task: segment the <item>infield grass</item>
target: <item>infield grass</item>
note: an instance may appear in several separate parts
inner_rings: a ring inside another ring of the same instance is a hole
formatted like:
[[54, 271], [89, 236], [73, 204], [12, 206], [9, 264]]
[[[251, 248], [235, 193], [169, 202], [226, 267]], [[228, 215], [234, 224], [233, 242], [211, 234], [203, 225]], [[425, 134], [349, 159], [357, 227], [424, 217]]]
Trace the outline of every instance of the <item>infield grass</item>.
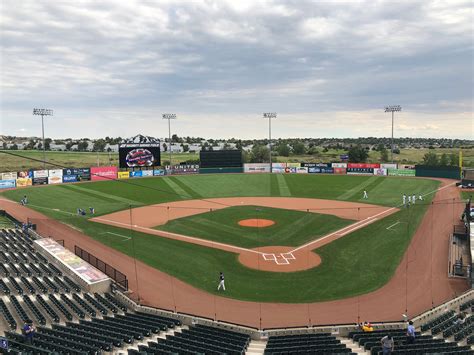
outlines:
[[[264, 272], [247, 268], [238, 262], [237, 254], [146, 234], [92, 222], [85, 218], [74, 215], [77, 207], [95, 207], [98, 214], [104, 214], [130, 207], [128, 200], [145, 205], [185, 199], [171, 187], [163, 178], [145, 178], [124, 183], [116, 181], [78, 184], [81, 189], [66, 185], [52, 186], [5, 191], [2, 195], [17, 201], [26, 193], [30, 202], [30, 207], [83, 231], [87, 235], [130, 256], [134, 256], [131, 241], [106, 232], [131, 236], [135, 245], [135, 256], [146, 264], [161, 270], [209, 293], [216, 293], [218, 271], [225, 271], [227, 292], [219, 295], [243, 300], [269, 302], [310, 302], [345, 298], [370, 292], [384, 285], [394, 273], [433, 195], [428, 194], [423, 204], [418, 204], [411, 208], [402, 210], [352, 233], [317, 250], [323, 261], [321, 265], [309, 270], [290, 273], [280, 273]], [[427, 194], [437, 189], [440, 182], [426, 179], [370, 177], [362, 176], [295, 175], [282, 175], [292, 197], [301, 197], [335, 199], [362, 202], [362, 190], [367, 189], [369, 196], [368, 203], [389, 206], [398, 206], [403, 193]], [[205, 197], [256, 196], [280, 196], [279, 184], [276, 175], [207, 175], [173, 177], [182, 190]], [[396, 227], [386, 230], [395, 223]]]
[[[156, 229], [238, 246], [246, 248], [255, 248], [263, 246], [298, 246], [342, 228], [354, 222], [331, 215], [256, 206], [235, 206], [192, 216], [172, 220]], [[256, 228], [240, 226], [238, 222], [245, 219], [268, 219], [274, 221], [274, 225], [263, 228]]]

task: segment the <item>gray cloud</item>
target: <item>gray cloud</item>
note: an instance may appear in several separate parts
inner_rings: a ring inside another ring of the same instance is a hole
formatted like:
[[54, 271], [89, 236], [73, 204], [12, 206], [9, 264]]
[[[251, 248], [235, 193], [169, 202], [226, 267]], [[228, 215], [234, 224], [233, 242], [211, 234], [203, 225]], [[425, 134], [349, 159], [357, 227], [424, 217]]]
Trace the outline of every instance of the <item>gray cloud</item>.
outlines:
[[[252, 131], [235, 123], [269, 109], [281, 112], [281, 136], [305, 136], [308, 131], [318, 133], [323, 125], [326, 136], [388, 135], [377, 129], [376, 116], [384, 117], [382, 107], [387, 104], [399, 104], [416, 123], [407, 122], [407, 136], [455, 136], [472, 138], [472, 132], [462, 127], [470, 113], [472, 121], [473, 83], [472, 3], [468, 1], [345, 1], [323, 2], [301, 0], [285, 1], [101, 1], [21, 1], [4, 0], [0, 14], [1, 32], [1, 134], [19, 134], [20, 130], [36, 132], [30, 115], [32, 107], [47, 106], [56, 109], [56, 121], [69, 123], [54, 128], [57, 136], [101, 136], [108, 129], [122, 136], [129, 135], [132, 124], [122, 124], [124, 117], [131, 121], [141, 118], [139, 126], [152, 130], [160, 113], [165, 111], [180, 112], [201, 122], [198, 127], [184, 120], [175, 127], [194, 136], [189, 128], [194, 127], [203, 136], [260, 136], [259, 125]], [[451, 122], [452, 128], [430, 123], [434, 118]], [[285, 122], [283, 117], [301, 117]], [[325, 117], [333, 117], [333, 121], [325, 122]], [[372, 114], [378, 108], [381, 115]]]

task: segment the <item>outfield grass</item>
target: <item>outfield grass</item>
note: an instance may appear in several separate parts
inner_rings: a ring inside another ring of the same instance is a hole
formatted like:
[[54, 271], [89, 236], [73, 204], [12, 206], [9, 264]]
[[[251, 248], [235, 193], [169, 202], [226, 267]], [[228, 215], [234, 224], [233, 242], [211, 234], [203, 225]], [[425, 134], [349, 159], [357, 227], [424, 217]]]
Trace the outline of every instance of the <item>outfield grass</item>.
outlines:
[[[263, 246], [298, 246], [351, 224], [354, 222], [336, 217], [336, 216], [282, 209], [252, 206], [235, 206], [193, 216], [172, 220], [156, 229], [234, 245], [246, 248], [255, 248]], [[251, 228], [238, 225], [239, 221], [244, 219], [268, 219], [274, 221], [274, 225], [263, 228]]]
[[[52, 186], [5, 191], [4, 196], [18, 201], [26, 193], [32, 208], [81, 230], [91, 237], [128, 255], [133, 256], [131, 241], [105, 232], [132, 236], [134, 240], [136, 257], [151, 266], [161, 270], [210, 293], [216, 293], [218, 271], [226, 272], [226, 297], [252, 301], [275, 302], [300, 302], [319, 301], [344, 298], [369, 292], [383, 286], [392, 276], [433, 195], [427, 195], [423, 205], [418, 204], [413, 208], [402, 210], [317, 250], [323, 261], [319, 267], [304, 271], [291, 273], [272, 273], [249, 269], [240, 264], [235, 254], [179, 241], [163, 238], [92, 222], [74, 215], [77, 207], [87, 207], [92, 204], [100, 214], [127, 208], [131, 203], [150, 204], [184, 199], [183, 192], [203, 197], [252, 196], [279, 196], [282, 192], [297, 197], [324, 198], [362, 202], [362, 192], [365, 188], [369, 194], [368, 203], [390, 206], [399, 204], [403, 193], [428, 193], [435, 190], [440, 183], [434, 180], [356, 176], [302, 175], [283, 175], [284, 180], [280, 180], [274, 175], [229, 174], [172, 177], [174, 184], [167, 182], [168, 177], [133, 180], [131, 184], [116, 182], [106, 182], [78, 184], [80, 189], [67, 185]], [[399, 221], [405, 222], [390, 230], [385, 228]]]

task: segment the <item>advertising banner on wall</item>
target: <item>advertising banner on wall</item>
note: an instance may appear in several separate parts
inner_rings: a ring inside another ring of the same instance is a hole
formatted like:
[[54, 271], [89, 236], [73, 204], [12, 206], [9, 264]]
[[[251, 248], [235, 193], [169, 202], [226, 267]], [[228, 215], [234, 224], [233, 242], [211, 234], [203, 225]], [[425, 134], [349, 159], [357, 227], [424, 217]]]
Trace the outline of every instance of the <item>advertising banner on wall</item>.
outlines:
[[46, 177], [40, 177], [36, 178], [33, 178], [32, 181], [33, 185], [43, 185], [48, 184], [48, 178]]
[[153, 171], [153, 175], [156, 176], [164, 176], [165, 174], [165, 170], [163, 169], [154, 169]]
[[244, 173], [269, 173], [270, 171], [270, 167], [269, 163], [246, 163], [248, 164], [244, 164]]
[[397, 169], [397, 164], [393, 163], [394, 164], [390, 163], [382, 163], [380, 167], [386, 169]]
[[0, 180], [0, 189], [15, 188], [16, 186], [16, 179], [12, 179], [10, 180]]
[[77, 180], [75, 181], [86, 181], [91, 180], [91, 175], [90, 168], [69, 168], [67, 169], [63, 169], [63, 177], [66, 176], [76, 176]]
[[375, 168], [362, 168], [348, 167], [346, 171], [347, 174], [360, 175], [368, 174], [373, 175], [374, 169]]
[[31, 170], [29, 171], [21, 171], [17, 173], [17, 178], [31, 178], [29, 179], [33, 178], [33, 171]]
[[334, 172], [334, 168], [330, 167], [309, 167], [307, 168], [309, 173], [318, 173], [333, 174]]
[[153, 176], [153, 170], [142, 170], [142, 176], [145, 177]]
[[143, 175], [142, 176], [142, 171], [130, 171], [129, 174], [131, 178], [133, 178], [142, 177]]
[[360, 168], [364, 169], [369, 168], [375, 169], [376, 168], [380, 168], [380, 164], [376, 163], [348, 163], [347, 166], [347, 168]]
[[63, 183], [67, 183], [76, 182], [78, 181], [78, 176], [76, 175], [63, 175]]
[[197, 164], [185, 164], [187, 165], [182, 165], [166, 166], [166, 175], [183, 175], [194, 174], [198, 174], [200, 166]]
[[275, 173], [283, 173], [285, 172], [286, 164], [287, 163], [272, 163], [272, 172]]
[[304, 167], [325, 167], [323, 168], [331, 167], [331, 164], [329, 163], [301, 163], [301, 166]]
[[294, 168], [296, 169], [296, 173], [299, 174], [304, 174], [308, 173], [308, 168], [306, 167], [296, 167], [298, 168]]
[[333, 163], [332, 162], [331, 167], [336, 168], [345, 168], [343, 169], [347, 168], [347, 163]]
[[109, 166], [107, 167], [91, 167], [90, 172], [91, 170], [91, 181], [112, 180], [117, 178], [118, 167], [114, 166]]
[[415, 176], [416, 171], [415, 170], [401, 169], [388, 169], [388, 175], [391, 176]]
[[33, 178], [47, 178], [48, 176], [48, 170], [37, 170], [33, 171]]
[[24, 187], [31, 186], [32, 184], [32, 178], [20, 178], [16, 179], [16, 186], [19, 187]]
[[377, 168], [379, 169], [374, 169], [374, 175], [382, 176], [386, 176], [387, 174], [387, 169], [381, 168]]
[[333, 172], [334, 174], [338, 174], [341, 175], [346, 174], [346, 168], [333, 168]]
[[16, 180], [17, 176], [17, 173], [15, 172], [8, 172], [0, 174], [2, 180]]
[[415, 165], [407, 164], [398, 164], [398, 169], [404, 169], [411, 170], [415, 170]]
[[57, 169], [53, 170], [48, 170], [48, 177], [61, 177], [62, 179], [63, 174], [63, 170], [61, 169]]
[[55, 175], [55, 176], [48, 177], [48, 184], [59, 184], [63, 182], [63, 178], [64, 177], [60, 176]]
[[131, 174], [127, 171], [119, 171], [118, 174], [118, 179], [129, 179], [130, 175]]

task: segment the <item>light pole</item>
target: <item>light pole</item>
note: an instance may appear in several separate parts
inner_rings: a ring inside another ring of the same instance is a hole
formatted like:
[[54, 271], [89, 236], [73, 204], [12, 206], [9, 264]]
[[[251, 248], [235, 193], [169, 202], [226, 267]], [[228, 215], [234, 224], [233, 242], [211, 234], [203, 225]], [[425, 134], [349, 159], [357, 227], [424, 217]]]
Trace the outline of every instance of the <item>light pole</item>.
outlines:
[[169, 156], [170, 170], [172, 169], [171, 156], [172, 158], [171, 143], [171, 138], [170, 123], [171, 119], [175, 119], [177, 118], [176, 114], [167, 113], [163, 113], [165, 114], [162, 114], [162, 118], [168, 120], [169, 136]]
[[401, 111], [401, 106], [399, 105], [391, 105], [385, 107], [385, 112], [391, 112], [392, 116], [392, 121], [391, 140], [391, 159], [392, 163], [394, 162], [393, 157], [394, 144], [393, 141], [394, 123], [394, 112], [398, 112]]
[[277, 113], [275, 112], [266, 112], [268, 113], [263, 113], [263, 118], [268, 118], [269, 120], [269, 151], [270, 169], [270, 173], [272, 173], [272, 155], [271, 134], [271, 119], [277, 117]]
[[40, 115], [42, 119], [42, 135], [43, 155], [43, 169], [45, 169], [46, 160], [45, 149], [44, 127], [44, 116], [53, 116], [53, 110], [51, 109], [35, 109], [37, 108], [33, 109], [33, 115]]

